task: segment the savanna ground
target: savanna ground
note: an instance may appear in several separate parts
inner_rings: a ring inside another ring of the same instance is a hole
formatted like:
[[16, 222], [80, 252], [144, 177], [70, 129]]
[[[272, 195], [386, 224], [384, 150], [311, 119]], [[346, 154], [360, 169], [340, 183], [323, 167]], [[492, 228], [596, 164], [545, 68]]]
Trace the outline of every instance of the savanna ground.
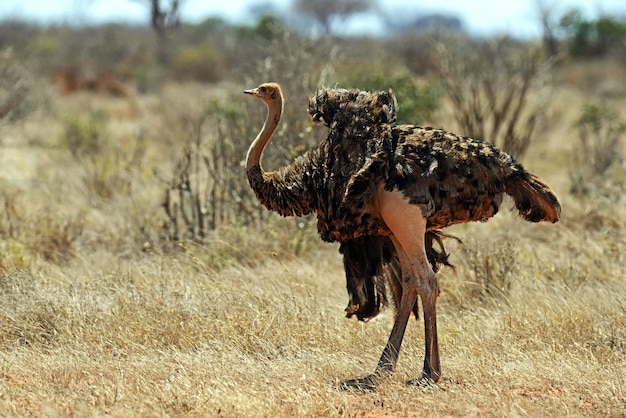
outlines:
[[[286, 123], [266, 155], [268, 169], [285, 163], [324, 133], [307, 124], [306, 99], [320, 79], [327, 85], [342, 82], [343, 51], [338, 46], [319, 63], [311, 58], [312, 50], [286, 51], [284, 42], [269, 60], [255, 62], [255, 70], [210, 82], [161, 79], [159, 85], [143, 91], [129, 83], [132, 93], [126, 98], [107, 97], [105, 93], [80, 91], [63, 97], [35, 71], [31, 97], [46, 96], [33, 112], [0, 128], [0, 416], [339, 416], [362, 417], [460, 416], [626, 416], [626, 211], [623, 200], [623, 140], [607, 154], [614, 167], [597, 178], [581, 167], [577, 123], [582, 106], [596, 100], [611, 104], [616, 120], [626, 111], [623, 64], [612, 61], [567, 61], [555, 68], [547, 119], [535, 134], [522, 162], [549, 183], [562, 200], [562, 221], [554, 225], [524, 223], [506, 207], [489, 223], [462, 225], [449, 230], [464, 242], [446, 242], [455, 268], [440, 271], [439, 331], [443, 376], [438, 384], [423, 389], [403, 384], [421, 373], [423, 354], [422, 320], [410, 322], [396, 373], [374, 392], [364, 393], [337, 390], [339, 381], [372, 372], [392, 325], [392, 308], [367, 324], [342, 317], [347, 298], [338, 246], [318, 242], [314, 219], [285, 219], [265, 213], [248, 193], [242, 161], [248, 144], [262, 124], [264, 107], [240, 92], [270, 78], [288, 86]], [[450, 101], [443, 97], [424, 122], [459, 132]], [[410, 65], [394, 63], [412, 83], [423, 83], [431, 75], [411, 73]], [[188, 202], [197, 197], [203, 208], [204, 226], [200, 229]], [[207, 157], [208, 180], [202, 163], [185, 173], [186, 161]], [[369, 63], [380, 75], [388, 57]], [[169, 216], [162, 206], [166, 189], [172, 199]], [[143, 69], [137, 85], [153, 76]], [[191, 191], [179, 185], [189, 174]], [[12, 66], [26, 67], [13, 57]]]

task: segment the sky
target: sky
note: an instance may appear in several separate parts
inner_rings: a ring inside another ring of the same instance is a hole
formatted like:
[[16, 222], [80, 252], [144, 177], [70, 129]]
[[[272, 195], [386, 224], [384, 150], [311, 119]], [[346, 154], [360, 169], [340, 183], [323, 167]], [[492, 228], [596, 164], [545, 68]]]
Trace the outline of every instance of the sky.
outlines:
[[[444, 13], [458, 16], [470, 32], [481, 35], [491, 35], [506, 32], [523, 37], [536, 37], [541, 33], [538, 23], [537, 0], [382, 0], [378, 2], [389, 13], [396, 13], [401, 16], [437, 13]], [[0, 0], [0, 20], [16, 18], [31, 20], [46, 23], [96, 23], [116, 21], [139, 23], [147, 22], [148, 18], [147, 0]], [[272, 3], [277, 10], [288, 12], [291, 0], [183, 0], [182, 19], [188, 22], [199, 22], [211, 16], [218, 16], [235, 23], [253, 23], [253, 19], [249, 12], [254, 5]], [[540, 0], [547, 4], [553, 6], [560, 16], [572, 7], [577, 7], [590, 19], [602, 14], [613, 16], [626, 17], [626, 0]], [[364, 33], [372, 30], [373, 19], [361, 18], [352, 20], [351, 31], [355, 33]]]

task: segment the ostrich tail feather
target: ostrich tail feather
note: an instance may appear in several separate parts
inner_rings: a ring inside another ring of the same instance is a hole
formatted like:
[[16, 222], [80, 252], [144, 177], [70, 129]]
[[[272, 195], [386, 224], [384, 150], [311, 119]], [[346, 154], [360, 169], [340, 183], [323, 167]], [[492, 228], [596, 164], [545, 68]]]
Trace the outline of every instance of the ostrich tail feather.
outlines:
[[506, 192], [513, 197], [516, 207], [523, 218], [528, 221], [533, 222], [539, 222], [544, 221], [554, 223], [558, 221], [560, 217], [561, 207], [558, 199], [550, 187], [544, 182], [536, 176], [527, 172], [525, 176], [516, 176], [506, 181]]

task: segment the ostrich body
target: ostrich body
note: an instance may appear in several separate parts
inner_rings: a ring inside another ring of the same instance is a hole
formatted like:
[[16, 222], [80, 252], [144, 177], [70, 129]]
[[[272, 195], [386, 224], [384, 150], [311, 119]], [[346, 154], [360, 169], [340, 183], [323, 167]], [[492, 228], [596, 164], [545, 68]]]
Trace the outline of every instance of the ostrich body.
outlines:
[[558, 199], [547, 185], [525, 169], [510, 156], [487, 143], [432, 128], [409, 125], [394, 125], [397, 104], [392, 93], [371, 93], [355, 90], [333, 89], [319, 90], [309, 103], [309, 111], [314, 121], [321, 121], [329, 127], [328, 136], [318, 147], [297, 158], [293, 164], [272, 172], [265, 172], [260, 164], [263, 150], [279, 123], [283, 106], [283, 98], [279, 85], [267, 83], [244, 93], [261, 98], [269, 108], [265, 124], [248, 151], [246, 168], [249, 182], [261, 204], [285, 216], [300, 216], [315, 212], [318, 217], [318, 232], [324, 241], [338, 241], [343, 255], [350, 301], [346, 309], [348, 317], [354, 314], [361, 320], [376, 316], [381, 303], [385, 303], [385, 280], [389, 283], [396, 309], [394, 325], [374, 373], [363, 378], [344, 381], [343, 387], [374, 388], [381, 376], [390, 375], [395, 367], [403, 337], [411, 312], [418, 313], [418, 296], [422, 303], [425, 331], [425, 355], [422, 375], [415, 383], [436, 382], [441, 374], [437, 336], [436, 305], [439, 289], [435, 272], [439, 264], [447, 264], [447, 255], [442, 248], [439, 229], [458, 223], [487, 220], [497, 212], [505, 193], [512, 197], [521, 216], [529, 222], [558, 221], [561, 212]]

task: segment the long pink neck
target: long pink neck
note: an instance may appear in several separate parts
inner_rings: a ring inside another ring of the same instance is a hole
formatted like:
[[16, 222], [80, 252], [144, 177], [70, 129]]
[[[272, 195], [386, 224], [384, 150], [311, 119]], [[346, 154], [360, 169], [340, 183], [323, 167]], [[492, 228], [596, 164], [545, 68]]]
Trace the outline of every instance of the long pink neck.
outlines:
[[248, 181], [259, 201], [267, 208], [284, 216], [301, 216], [309, 214], [316, 210], [315, 204], [316, 200], [311, 193], [311, 187], [308, 177], [304, 177], [302, 162], [298, 165], [282, 167], [279, 171], [265, 172], [261, 166], [261, 160], [263, 151], [279, 123], [282, 111], [282, 98], [278, 97], [273, 101], [266, 102], [268, 106], [267, 118], [261, 131], [252, 143], [248, 151], [246, 167]]
[[267, 117], [262, 129], [252, 143], [248, 151], [247, 156], [246, 170], [249, 172], [251, 168], [258, 166], [261, 170], [263, 172], [261, 165], [261, 159], [264, 148], [272, 136], [279, 123], [282, 114], [283, 106], [282, 98], [278, 97], [277, 99], [271, 102], [267, 103], [268, 109]]

